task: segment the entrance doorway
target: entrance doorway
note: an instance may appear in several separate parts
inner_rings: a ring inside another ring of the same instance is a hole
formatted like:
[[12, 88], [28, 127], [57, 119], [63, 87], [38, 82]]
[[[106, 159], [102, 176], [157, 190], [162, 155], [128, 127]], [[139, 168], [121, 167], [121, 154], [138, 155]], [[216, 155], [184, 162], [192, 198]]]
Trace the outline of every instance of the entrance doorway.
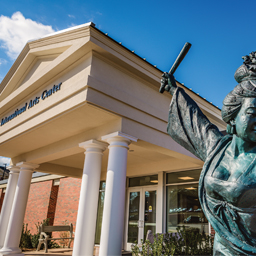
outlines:
[[126, 244], [125, 248], [127, 251], [131, 251], [131, 245], [135, 243], [141, 243], [141, 239], [144, 241], [148, 230], [150, 230], [154, 233], [156, 233], [156, 214], [157, 186], [146, 186], [148, 187], [129, 188], [127, 195], [127, 202], [126, 227], [125, 238]]

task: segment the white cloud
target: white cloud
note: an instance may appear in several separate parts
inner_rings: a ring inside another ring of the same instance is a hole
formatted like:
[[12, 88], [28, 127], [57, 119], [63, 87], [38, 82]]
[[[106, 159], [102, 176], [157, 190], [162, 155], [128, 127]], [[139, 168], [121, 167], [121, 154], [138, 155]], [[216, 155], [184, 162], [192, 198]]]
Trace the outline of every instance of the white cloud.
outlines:
[[77, 26], [78, 26], [78, 25], [74, 23], [70, 23], [72, 24], [67, 27], [71, 28]]
[[7, 55], [14, 60], [23, 48], [28, 40], [39, 38], [43, 36], [54, 32], [52, 26], [47, 26], [37, 22], [30, 19], [26, 19], [21, 12], [15, 12], [11, 18], [6, 16], [0, 15], [0, 43], [1, 41], [0, 47], [5, 48]]
[[68, 17], [73, 18], [75, 18], [75, 16], [70, 14], [68, 14]]
[[0, 166], [5, 166], [3, 165], [7, 164], [7, 167], [10, 163], [10, 161], [11, 159], [6, 157], [0, 156]]
[[5, 59], [0, 58], [0, 66], [3, 65], [5, 65], [7, 62], [7, 60]]

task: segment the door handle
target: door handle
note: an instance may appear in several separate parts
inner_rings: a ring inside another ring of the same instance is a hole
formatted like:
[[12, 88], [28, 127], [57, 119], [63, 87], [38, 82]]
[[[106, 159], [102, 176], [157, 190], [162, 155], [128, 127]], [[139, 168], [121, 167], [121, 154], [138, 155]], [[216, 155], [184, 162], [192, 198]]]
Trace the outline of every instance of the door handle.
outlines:
[[138, 228], [143, 228], [144, 226], [144, 221], [142, 220], [138, 220], [138, 225], [137, 223]]

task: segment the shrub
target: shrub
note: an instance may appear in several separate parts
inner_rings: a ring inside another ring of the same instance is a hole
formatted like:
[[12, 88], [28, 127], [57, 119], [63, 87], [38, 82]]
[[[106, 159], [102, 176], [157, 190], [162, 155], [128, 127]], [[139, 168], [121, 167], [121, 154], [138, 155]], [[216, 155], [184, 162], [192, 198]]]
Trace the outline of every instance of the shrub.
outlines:
[[22, 249], [28, 248], [32, 248], [31, 240], [32, 234], [31, 236], [30, 230], [28, 230], [27, 226], [29, 225], [27, 224], [23, 224], [21, 236], [19, 247]]
[[212, 255], [213, 251], [213, 238], [205, 234], [206, 233], [200, 234], [199, 229], [193, 228], [184, 229], [186, 228], [185, 227], [177, 228], [177, 233], [173, 233], [159, 234], [154, 235], [154, 242], [150, 243], [147, 239], [144, 244], [142, 240], [142, 244], [141, 248], [138, 244], [132, 247], [132, 252], [134, 256], [145, 255], [157, 256], [160, 255], [166, 256], [181, 255]]
[[[45, 219], [40, 223], [35, 224], [38, 231], [37, 233], [32, 235], [30, 232], [31, 231], [27, 229], [28, 224], [23, 224], [23, 226], [21, 238], [19, 247], [22, 249], [28, 249], [37, 248], [39, 242], [40, 232], [39, 234], [39, 229], [40, 225], [45, 225], [45, 226], [49, 225], [50, 218], [46, 218], [48, 219]], [[56, 243], [53, 241], [49, 241], [48, 244], [48, 248], [59, 248], [60, 246]], [[51, 233], [47, 233], [47, 236], [48, 234], [51, 238]]]

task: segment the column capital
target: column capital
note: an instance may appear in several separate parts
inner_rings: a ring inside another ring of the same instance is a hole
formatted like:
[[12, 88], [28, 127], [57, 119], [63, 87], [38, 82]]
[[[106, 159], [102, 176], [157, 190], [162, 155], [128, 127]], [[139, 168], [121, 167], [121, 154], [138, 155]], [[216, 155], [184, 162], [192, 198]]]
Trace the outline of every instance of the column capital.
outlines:
[[83, 148], [87, 151], [84, 153], [89, 152], [96, 152], [94, 153], [98, 152], [102, 153], [107, 148], [108, 144], [104, 142], [102, 142], [92, 139], [93, 140], [84, 141], [86, 142], [79, 143], [79, 147]]
[[133, 142], [137, 142], [138, 139], [137, 138], [127, 134], [123, 133], [119, 131], [106, 135], [105, 135], [100, 138], [104, 141], [108, 141], [106, 142], [111, 143], [113, 141], [122, 141], [120, 142], [124, 141], [128, 142], [129, 145], [133, 140]]
[[26, 162], [20, 162], [15, 165], [18, 167], [20, 167], [20, 171], [28, 170], [30, 171], [34, 171], [34, 169], [36, 169], [40, 166], [37, 164]]
[[11, 172], [9, 173], [19, 173], [20, 171], [20, 167], [18, 167], [14, 165], [11, 165], [6, 168]]

